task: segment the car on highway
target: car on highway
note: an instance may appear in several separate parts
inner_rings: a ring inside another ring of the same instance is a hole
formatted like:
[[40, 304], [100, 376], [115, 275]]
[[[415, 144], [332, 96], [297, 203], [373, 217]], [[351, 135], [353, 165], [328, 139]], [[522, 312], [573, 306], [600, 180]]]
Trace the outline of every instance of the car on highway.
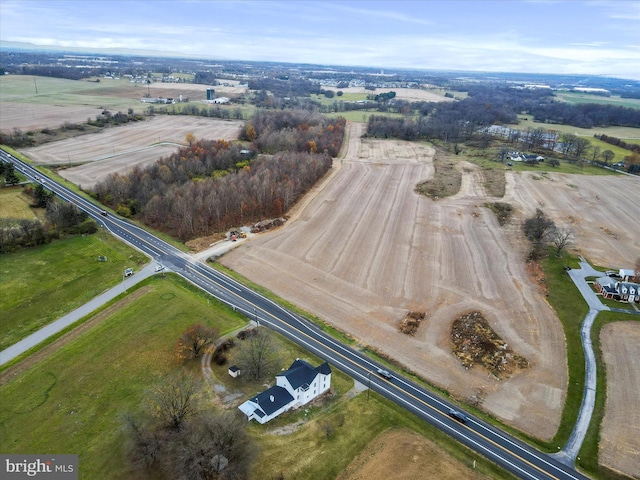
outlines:
[[450, 417], [451, 417], [461, 423], [466, 424], [469, 419], [465, 414], [459, 411], [452, 409], [450, 409], [448, 413]]
[[100, 215], [101, 213], [101, 215], [106, 217], [108, 214], [106, 210], [101, 210]]
[[378, 369], [377, 372], [378, 375], [388, 380], [394, 379], [390, 372], [386, 371], [388, 370]]

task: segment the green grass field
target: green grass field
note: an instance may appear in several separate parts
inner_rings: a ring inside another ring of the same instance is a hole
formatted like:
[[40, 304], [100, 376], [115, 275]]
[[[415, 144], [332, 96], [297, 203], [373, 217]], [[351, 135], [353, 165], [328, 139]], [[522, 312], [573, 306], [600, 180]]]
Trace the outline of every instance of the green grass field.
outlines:
[[507, 125], [508, 127], [521, 130], [541, 128], [554, 131], [561, 133], [568, 133], [575, 134], [579, 136], [590, 137], [592, 140], [594, 134], [604, 134], [626, 140], [629, 139], [640, 139], [640, 128], [624, 127], [595, 127], [591, 129], [581, 128], [569, 125], [549, 124], [545, 123], [535, 122], [530, 115], [519, 115], [519, 123], [514, 125]]
[[[600, 154], [604, 151], [609, 150], [613, 152], [615, 156], [609, 163], [614, 163], [622, 161], [627, 156], [631, 155], [633, 153], [631, 151], [609, 144], [601, 140], [594, 138], [590, 138], [590, 142], [593, 147], [600, 147]], [[628, 143], [633, 143], [640, 142], [640, 140], [624, 140]], [[592, 150], [587, 154], [587, 158], [592, 158], [593, 152]]]
[[[234, 331], [246, 323], [246, 318], [217, 302], [208, 299], [207, 295], [175, 276], [149, 278], [130, 293], [144, 288], [135, 302], [124, 302], [121, 307], [86, 333], [67, 344], [44, 360], [0, 388], [0, 429], [0, 450], [7, 453], [79, 453], [81, 479], [110, 479], [135, 477], [128, 467], [124, 446], [126, 439], [121, 416], [126, 412], [138, 412], [143, 408], [144, 392], [153, 386], [159, 377], [175, 368], [173, 349], [176, 340], [185, 328], [195, 322], [207, 323], [219, 329], [222, 334]], [[388, 428], [406, 427], [425, 435], [469, 467], [476, 460], [476, 468], [491, 478], [510, 478], [507, 474], [407, 412], [373, 394], [361, 394], [351, 401], [343, 396], [353, 385], [352, 379], [334, 370], [333, 388], [335, 395], [323, 403], [287, 413], [265, 426], [249, 425], [250, 434], [259, 442], [260, 454], [252, 478], [272, 478], [280, 472], [287, 472], [286, 478], [306, 479], [333, 478], [379, 433]], [[286, 368], [295, 357], [305, 358], [313, 364], [321, 363], [307, 352], [272, 333], [277, 340], [282, 367]], [[215, 379], [229, 390], [238, 391], [238, 382], [227, 375], [226, 367], [213, 366]], [[291, 435], [265, 435], [265, 431], [292, 423], [300, 419], [306, 423]], [[335, 433], [329, 438], [321, 428], [322, 421], [335, 424]], [[264, 389], [262, 385], [247, 383], [239, 391], [258, 391]], [[199, 360], [189, 362], [188, 370], [199, 376]]]
[[[94, 235], [78, 236], [56, 241], [50, 244], [2, 255], [0, 270], [0, 281], [3, 293], [0, 297], [0, 351], [82, 305], [99, 294], [122, 281], [122, 273], [126, 267], [137, 267], [147, 262], [146, 257], [104, 232], [100, 231]], [[99, 255], [107, 256], [108, 262], [98, 262]]]
[[608, 97], [581, 92], [555, 92], [556, 97], [565, 102], [573, 104], [580, 104], [591, 103], [625, 107], [632, 108], [640, 108], [640, 99], [621, 98], [620, 96], [616, 95]]
[[[138, 110], [142, 110], [139, 99], [144, 93], [141, 87], [134, 85], [123, 79], [118, 80], [102, 79], [98, 82], [89, 80], [73, 80], [53, 78], [16, 75], [0, 76], [0, 102], [26, 103], [41, 105], [73, 106], [86, 105], [105, 108], [116, 111], [126, 111], [129, 107]], [[96, 116], [101, 112], [97, 111]]]
[[557, 258], [554, 252], [550, 248], [549, 255], [541, 264], [545, 274], [545, 279], [549, 294], [547, 299], [556, 312], [564, 328], [567, 349], [569, 377], [567, 394], [560, 427], [554, 438], [547, 444], [542, 446], [552, 452], [565, 445], [576, 422], [582, 399], [585, 373], [584, 356], [580, 338], [580, 326], [588, 310], [587, 304], [563, 268], [567, 265], [578, 269], [578, 257], [570, 257], [565, 253], [565, 257]]
[[44, 361], [37, 364], [18, 378], [0, 387], [0, 430], [0, 451], [17, 453], [76, 453], [80, 455], [80, 478], [89, 479], [124, 478], [128, 476], [124, 455], [121, 416], [125, 411], [139, 409], [145, 390], [153, 385], [159, 377], [174, 367], [173, 348], [178, 337], [187, 326], [200, 321], [215, 327], [223, 334], [245, 324], [245, 318], [216, 302], [208, 302], [203, 292], [171, 275], [163, 279], [156, 277], [143, 282], [153, 289], [107, 318], [84, 335], [61, 348]]
[[23, 194], [23, 186], [15, 186], [13, 187], [4, 187], [0, 188], [0, 218], [13, 218], [17, 219], [22, 218], [31, 219], [42, 218], [44, 212], [40, 209], [34, 209], [30, 207], [32, 200], [29, 196]]

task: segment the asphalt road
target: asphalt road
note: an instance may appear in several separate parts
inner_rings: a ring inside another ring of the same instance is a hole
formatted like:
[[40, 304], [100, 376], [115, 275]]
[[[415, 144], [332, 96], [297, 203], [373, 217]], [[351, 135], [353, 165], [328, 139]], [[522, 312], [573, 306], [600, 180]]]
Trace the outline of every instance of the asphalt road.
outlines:
[[327, 361], [356, 380], [423, 419], [520, 478], [527, 479], [584, 479], [588, 478], [546, 454], [540, 452], [519, 440], [467, 413], [468, 420], [465, 424], [452, 419], [448, 413], [453, 408], [461, 410], [454, 405], [394, 372], [392, 379], [385, 379], [376, 374], [377, 369], [384, 367], [360, 352], [344, 345], [323, 332], [318, 327], [232, 279], [196, 260], [167, 243], [125, 220], [111, 214], [104, 217], [101, 213], [102, 209], [83, 197], [58, 184], [29, 165], [0, 150], [0, 157], [4, 160], [13, 162], [18, 170], [33, 180], [42, 184], [61, 198], [76, 205], [115, 235], [225, 303], [256, 321], [271, 328]]

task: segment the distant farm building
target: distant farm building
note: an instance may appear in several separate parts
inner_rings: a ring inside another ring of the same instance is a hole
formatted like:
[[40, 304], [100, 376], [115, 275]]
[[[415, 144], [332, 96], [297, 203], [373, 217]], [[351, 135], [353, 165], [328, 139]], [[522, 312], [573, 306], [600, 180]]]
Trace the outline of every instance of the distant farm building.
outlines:
[[171, 104], [175, 103], [174, 99], [170, 98], [152, 97], [145, 97], [141, 98], [142, 103], [161, 104]]

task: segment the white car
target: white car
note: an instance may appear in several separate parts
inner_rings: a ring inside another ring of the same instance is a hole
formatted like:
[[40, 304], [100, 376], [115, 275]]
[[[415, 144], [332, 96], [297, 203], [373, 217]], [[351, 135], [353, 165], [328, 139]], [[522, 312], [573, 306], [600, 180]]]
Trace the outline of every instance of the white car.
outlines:
[[127, 268], [124, 272], [125, 277], [129, 277], [130, 276], [134, 273], [132, 268]]
[[157, 265], [155, 269], [155, 272], [159, 272], [165, 269], [165, 267], [161, 265]]

